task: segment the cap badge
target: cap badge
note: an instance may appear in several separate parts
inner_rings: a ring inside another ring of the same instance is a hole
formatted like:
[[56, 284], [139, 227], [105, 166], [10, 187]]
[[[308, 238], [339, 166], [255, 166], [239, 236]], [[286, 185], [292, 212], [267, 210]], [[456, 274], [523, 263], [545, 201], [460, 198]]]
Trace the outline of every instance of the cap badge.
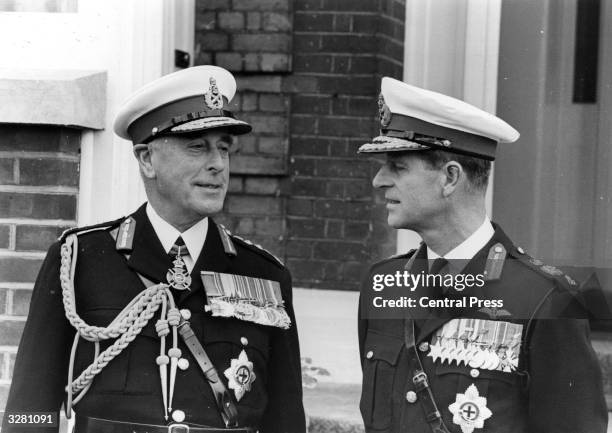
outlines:
[[386, 104], [382, 93], [379, 95], [378, 102], [380, 123], [383, 128], [385, 128], [389, 125], [391, 120], [392, 114], [389, 108]]
[[237, 401], [241, 400], [245, 393], [251, 390], [251, 384], [255, 381], [256, 376], [253, 370], [253, 363], [249, 360], [245, 350], [242, 350], [237, 359], [231, 359], [230, 367], [224, 371], [224, 374], [228, 380], [228, 384], [229, 388], [234, 390], [235, 396]]
[[223, 100], [218, 88], [216, 84], [216, 80], [211, 76], [210, 81], [210, 86], [208, 92], [204, 94], [205, 102], [207, 108], [212, 109], [223, 109]]
[[492, 412], [486, 407], [487, 399], [480, 396], [478, 390], [473, 383], [467, 389], [465, 393], [457, 393], [455, 402], [449, 405], [449, 409], [453, 416], [453, 423], [460, 426], [462, 433], [472, 433], [476, 427], [480, 429], [484, 427], [484, 421], [492, 416]]

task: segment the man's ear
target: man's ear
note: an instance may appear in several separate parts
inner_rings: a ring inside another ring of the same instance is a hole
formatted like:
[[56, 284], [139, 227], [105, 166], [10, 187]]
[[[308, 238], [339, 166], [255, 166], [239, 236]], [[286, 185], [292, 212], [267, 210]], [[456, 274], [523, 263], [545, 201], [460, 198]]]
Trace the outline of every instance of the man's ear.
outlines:
[[155, 178], [155, 170], [152, 163], [152, 146], [148, 144], [136, 144], [133, 148], [133, 152], [138, 162], [142, 175], [147, 178]]
[[442, 166], [442, 171], [444, 175], [442, 189], [442, 193], [444, 197], [448, 197], [454, 193], [458, 186], [461, 178], [465, 176], [465, 173], [462, 166], [457, 162], [451, 160]]

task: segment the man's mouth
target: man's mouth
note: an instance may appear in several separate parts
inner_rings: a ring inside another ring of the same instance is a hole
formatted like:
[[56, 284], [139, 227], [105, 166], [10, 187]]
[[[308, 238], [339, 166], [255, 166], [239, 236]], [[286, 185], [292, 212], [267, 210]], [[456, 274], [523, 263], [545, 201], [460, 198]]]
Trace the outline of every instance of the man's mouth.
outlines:
[[217, 183], [196, 183], [195, 185], [198, 187], [213, 190], [219, 190], [223, 188], [223, 184]]

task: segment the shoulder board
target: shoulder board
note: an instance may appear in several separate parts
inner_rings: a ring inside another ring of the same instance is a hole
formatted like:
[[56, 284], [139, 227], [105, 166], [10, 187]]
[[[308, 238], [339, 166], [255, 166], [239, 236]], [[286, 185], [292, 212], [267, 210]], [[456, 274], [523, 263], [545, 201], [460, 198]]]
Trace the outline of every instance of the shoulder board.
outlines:
[[[273, 254], [261, 246], [250, 241], [246, 239], [232, 233], [226, 228], [222, 225], [218, 224], [221, 230], [225, 232], [231, 239], [237, 240], [241, 243], [255, 250], [274, 263], [283, 267], [285, 266], [283, 262], [277, 257]], [[223, 234], [222, 239], [223, 241]]]
[[544, 262], [529, 255], [520, 247], [515, 247], [511, 255], [516, 258], [530, 268], [544, 277], [557, 282], [560, 286], [572, 291], [578, 290], [578, 283], [570, 276], [565, 273], [560, 269], [554, 266], [545, 264]]
[[485, 268], [483, 273], [484, 273], [485, 280], [496, 280], [500, 278], [504, 265], [507, 253], [506, 249], [502, 243], [499, 242], [490, 247], [487, 257]]
[[373, 264], [372, 267], [389, 262], [390, 261], [398, 259], [408, 259], [412, 257], [417, 250], [418, 249], [411, 249], [406, 253], [396, 254], [388, 257]]
[[102, 230], [106, 230], [118, 226], [125, 218], [123, 217], [116, 220], [112, 221], [105, 222], [93, 225], [88, 226], [71, 228], [64, 231], [58, 239], [62, 243], [69, 235], [74, 234], [78, 236], [94, 231]]
[[418, 249], [412, 249], [405, 253], [397, 254], [396, 254], [384, 259], [384, 261], [389, 260], [406, 258], [410, 258], [417, 250]]

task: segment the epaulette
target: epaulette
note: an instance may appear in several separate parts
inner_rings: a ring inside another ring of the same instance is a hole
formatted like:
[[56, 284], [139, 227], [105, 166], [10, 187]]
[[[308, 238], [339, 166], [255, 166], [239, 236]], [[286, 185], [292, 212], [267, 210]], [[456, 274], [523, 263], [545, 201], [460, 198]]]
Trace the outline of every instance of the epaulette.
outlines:
[[544, 262], [529, 255], [520, 247], [514, 247], [514, 251], [512, 251], [512, 256], [516, 258], [528, 267], [543, 276], [558, 283], [563, 287], [573, 292], [578, 289], [578, 283], [570, 276], [565, 273], [560, 269], [554, 266], [545, 264]]
[[370, 268], [373, 268], [398, 259], [410, 259], [414, 254], [417, 250], [418, 249], [412, 249], [408, 251], [409, 252], [399, 254], [395, 254], [383, 259], [376, 262], [371, 265]]
[[412, 249], [405, 253], [395, 254], [386, 258], [387, 259], [382, 260], [382, 262], [391, 261], [389, 260], [400, 259], [409, 258], [418, 250], [416, 249]]
[[109, 221], [93, 225], [81, 227], [76, 227], [64, 230], [58, 239], [58, 241], [63, 242], [66, 238], [68, 236], [72, 234], [81, 235], [94, 231], [100, 230], [104, 230], [116, 227], [126, 218], [124, 217], [118, 219], [113, 221]]
[[218, 223], [218, 225], [227, 235], [233, 239], [237, 240], [241, 243], [262, 254], [266, 258], [278, 265], [285, 267], [284, 263], [277, 257], [273, 254], [261, 246], [239, 236], [234, 234], [222, 225]]

